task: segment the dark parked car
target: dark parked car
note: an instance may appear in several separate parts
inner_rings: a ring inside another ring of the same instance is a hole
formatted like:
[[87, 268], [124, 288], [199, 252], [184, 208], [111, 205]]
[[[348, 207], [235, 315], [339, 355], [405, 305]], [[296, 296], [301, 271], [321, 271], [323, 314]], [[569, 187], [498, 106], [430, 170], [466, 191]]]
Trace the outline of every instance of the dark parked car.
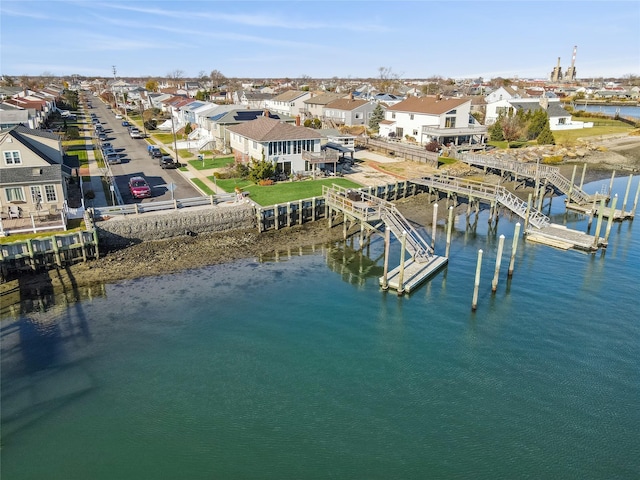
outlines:
[[130, 123], [127, 121], [122, 121], [122, 126], [128, 127], [129, 125], [130, 127]]
[[179, 164], [175, 162], [173, 158], [171, 156], [167, 155], [162, 155], [159, 159], [159, 166], [161, 166], [161, 168], [165, 169], [170, 168], [168, 169], [178, 168]]
[[104, 132], [100, 132], [98, 137], [100, 141], [105, 141], [107, 140], [107, 136]]
[[159, 147], [151, 147], [149, 151], [149, 154], [151, 158], [159, 158], [163, 156], [163, 154]]
[[151, 197], [151, 189], [149, 185], [145, 179], [141, 176], [136, 176], [129, 179], [129, 189], [131, 193], [134, 198], [146, 198]]

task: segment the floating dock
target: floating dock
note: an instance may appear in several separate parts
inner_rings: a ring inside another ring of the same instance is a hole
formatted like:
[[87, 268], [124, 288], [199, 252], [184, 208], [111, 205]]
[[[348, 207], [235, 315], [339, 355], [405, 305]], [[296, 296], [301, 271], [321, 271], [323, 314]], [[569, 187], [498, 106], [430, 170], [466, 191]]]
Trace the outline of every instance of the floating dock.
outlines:
[[[444, 257], [434, 256], [430, 262], [418, 262], [413, 259], [406, 261], [404, 265], [400, 265], [389, 272], [387, 279], [387, 288], [396, 290], [398, 294], [409, 293], [438, 272], [442, 268], [448, 263], [448, 258]], [[380, 277], [379, 282], [384, 290], [385, 286], [384, 277]], [[401, 273], [402, 275], [402, 283], [401, 280]]]
[[606, 248], [607, 244], [604, 238], [599, 237], [596, 243], [595, 236], [570, 229], [565, 226], [556, 224], [552, 224], [540, 229], [528, 229], [526, 236], [527, 240], [565, 250], [574, 249], [586, 251], [590, 252], [595, 251], [600, 247]]
[[[612, 221], [622, 221], [634, 218], [634, 211], [625, 211], [618, 209], [613, 210], [611, 207], [606, 207], [602, 208], [602, 217], [606, 219], [612, 217]], [[568, 203], [565, 209], [596, 217], [600, 214], [601, 208], [599, 204], [589, 206], [575, 203]]]

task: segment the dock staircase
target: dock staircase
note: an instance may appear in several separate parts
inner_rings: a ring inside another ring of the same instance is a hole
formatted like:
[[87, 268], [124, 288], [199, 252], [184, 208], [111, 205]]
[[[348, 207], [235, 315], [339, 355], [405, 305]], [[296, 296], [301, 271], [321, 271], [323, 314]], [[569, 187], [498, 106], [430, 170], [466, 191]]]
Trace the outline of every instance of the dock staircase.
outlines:
[[568, 201], [582, 205], [592, 203], [594, 199], [599, 194], [592, 195], [588, 194], [561, 174], [558, 167], [520, 162], [511, 157], [506, 159], [494, 157], [489, 155], [482, 155], [466, 153], [457, 156], [456, 159], [473, 166], [493, 169], [512, 173], [516, 176], [524, 177], [541, 181], [547, 180], [550, 183], [560, 192], [567, 195]]
[[528, 218], [529, 224], [539, 229], [542, 229], [550, 224], [550, 220], [546, 215], [531, 207], [527, 203], [516, 196], [503, 187], [491, 184], [464, 179], [456, 177], [440, 175], [434, 175], [420, 178], [412, 179], [411, 182], [420, 185], [426, 186], [433, 189], [449, 192], [464, 196], [469, 198], [480, 199], [490, 202], [496, 202], [505, 207], [517, 215], [524, 219]]
[[393, 204], [363, 191], [347, 189], [336, 185], [323, 186], [323, 194], [327, 206], [368, 224], [375, 230], [380, 230], [383, 226], [388, 227], [399, 241], [405, 233], [406, 248], [414, 260], [419, 263], [428, 262], [434, 258], [434, 251], [427, 242]]

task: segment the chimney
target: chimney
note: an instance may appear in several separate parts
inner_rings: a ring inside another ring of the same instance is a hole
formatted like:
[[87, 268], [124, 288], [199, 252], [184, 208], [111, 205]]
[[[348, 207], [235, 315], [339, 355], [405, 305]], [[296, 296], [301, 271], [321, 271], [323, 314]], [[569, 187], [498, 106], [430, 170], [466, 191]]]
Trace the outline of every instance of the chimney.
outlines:
[[301, 119], [300, 115], [297, 115], [296, 118], [295, 125], [299, 127], [300, 125], [301, 127]]
[[349, 100], [353, 100], [353, 92], [350, 92], [349, 96]]
[[268, 110], [266, 108], [263, 112], [263, 116], [269, 118], [270, 116], [270, 114]]

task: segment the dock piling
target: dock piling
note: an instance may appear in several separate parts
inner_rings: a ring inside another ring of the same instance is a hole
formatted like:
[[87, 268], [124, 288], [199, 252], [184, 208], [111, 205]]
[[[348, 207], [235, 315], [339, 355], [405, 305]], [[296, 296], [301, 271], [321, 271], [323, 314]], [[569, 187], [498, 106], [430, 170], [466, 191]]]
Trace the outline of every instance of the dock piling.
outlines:
[[600, 207], [598, 210], [598, 217], [596, 225], [596, 229], [594, 237], [594, 241], [593, 248], [597, 249], [599, 242], [599, 237], [602, 224], [603, 215], [604, 213], [605, 200], [606, 199], [602, 198], [600, 203]]
[[508, 278], [512, 277], [514, 269], [515, 259], [517, 248], [519, 238], [519, 234], [521, 225], [518, 221], [515, 226], [514, 234], [511, 253], [510, 262], [508, 270]]
[[499, 238], [498, 250], [497, 252], [495, 268], [494, 275], [492, 283], [492, 292], [495, 293], [497, 289], [499, 274], [501, 264], [501, 260], [503, 249], [505, 237], [502, 233]]
[[446, 248], [445, 257], [449, 257], [450, 248], [451, 242], [453, 219], [454, 207], [450, 205], [449, 210], [447, 226]]
[[583, 166], [583, 169], [580, 182], [580, 187], [579, 185], [580, 190], [582, 190], [584, 182], [586, 171], [587, 165], [586, 162]]
[[397, 295], [400, 296], [404, 293], [404, 278], [405, 262], [406, 240], [407, 233], [404, 231], [402, 232], [401, 245], [400, 268], [399, 272], [398, 283]]
[[640, 195], [640, 183], [639, 181], [637, 188], [634, 201], [633, 206], [631, 213], [631, 214], [632, 219], [635, 215], [635, 213], [638, 202]]
[[433, 224], [432, 229], [433, 227], [432, 235], [431, 248], [435, 250], [435, 246], [437, 227], [437, 221], [438, 207], [438, 203], [434, 203], [433, 208]]
[[615, 214], [618, 195], [616, 194], [613, 198], [609, 216], [608, 216], [606, 229], [605, 234], [605, 242], [608, 242], [609, 234], [610, 234], [611, 226], [613, 222]]
[[390, 228], [386, 226], [385, 231], [384, 242], [385, 240], [384, 255], [383, 278], [382, 285], [382, 289], [386, 291], [389, 287], [388, 280], [388, 264], [389, 260], [390, 238]]
[[615, 175], [615, 170], [614, 170], [611, 177], [609, 186], [608, 195], [610, 196], [613, 186]]
[[473, 297], [472, 302], [472, 311], [476, 311], [477, 308], [478, 294], [480, 279], [481, 267], [483, 251], [482, 249], [478, 249], [478, 254], [476, 270], [474, 285]]
[[634, 175], [630, 174], [628, 180], [626, 188], [622, 206], [621, 208], [623, 219], [624, 217], [625, 211], [632, 181]]

